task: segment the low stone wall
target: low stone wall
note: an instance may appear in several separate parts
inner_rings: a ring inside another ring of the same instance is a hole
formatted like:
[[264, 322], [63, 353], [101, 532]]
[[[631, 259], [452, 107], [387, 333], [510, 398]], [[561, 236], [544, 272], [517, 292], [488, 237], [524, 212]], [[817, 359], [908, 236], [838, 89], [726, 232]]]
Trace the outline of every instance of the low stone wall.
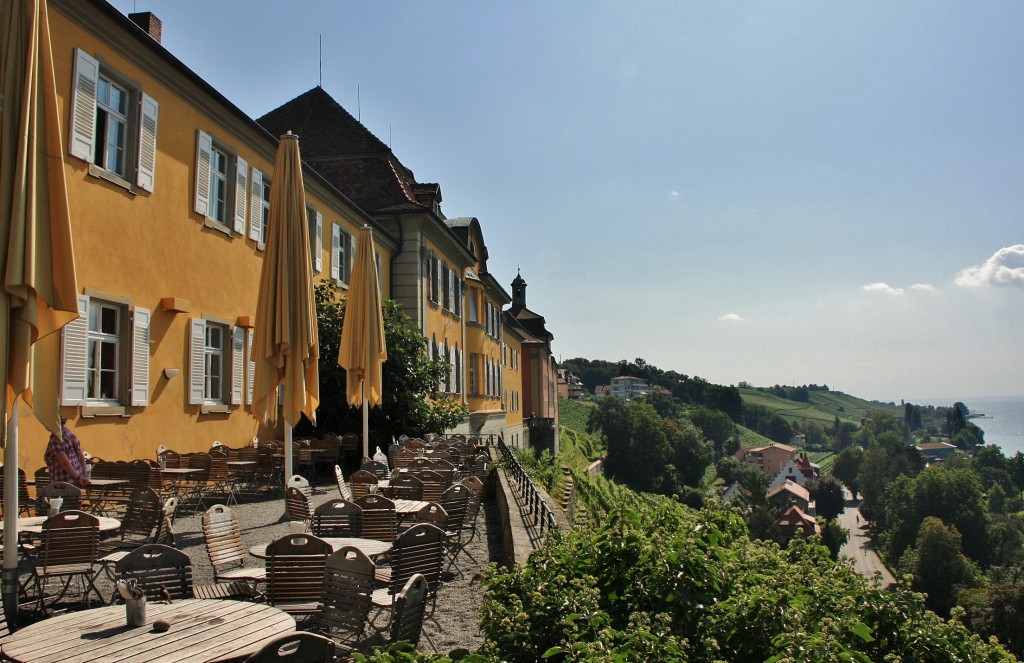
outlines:
[[[539, 543], [531, 534], [535, 529], [525, 523], [517, 502], [515, 489], [503, 468], [498, 468], [494, 473], [494, 497], [500, 519], [503, 547], [502, 565], [511, 566], [517, 563], [523, 563]], [[566, 519], [560, 509], [556, 507], [554, 511], [557, 526], [564, 531], [571, 531], [571, 525]], [[537, 487], [549, 505], [556, 505], [542, 487]]]

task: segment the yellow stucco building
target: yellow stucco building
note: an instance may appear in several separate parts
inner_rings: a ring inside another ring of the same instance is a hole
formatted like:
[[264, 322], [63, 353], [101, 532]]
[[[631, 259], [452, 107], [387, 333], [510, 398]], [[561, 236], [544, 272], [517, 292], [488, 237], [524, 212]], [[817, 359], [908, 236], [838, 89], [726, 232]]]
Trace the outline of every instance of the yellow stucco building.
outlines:
[[[53, 37], [57, 87], [66, 148], [65, 168], [75, 247], [81, 317], [64, 329], [60, 378], [62, 411], [90, 454], [107, 459], [152, 458], [160, 443], [181, 451], [206, 450], [215, 439], [234, 447], [256, 437], [278, 438], [280, 431], [261, 429], [246, 407], [251, 401], [252, 369], [249, 354], [265, 237], [264, 221], [278, 140], [159, 45], [159, 23], [150, 14], [136, 15], [137, 24], [100, 0], [51, 0], [49, 18]], [[314, 276], [348, 280], [356, 229], [367, 223], [375, 230], [384, 291], [389, 292], [390, 261], [397, 246], [395, 238], [312, 169], [304, 169]], [[29, 473], [40, 466], [48, 434], [25, 410], [21, 419], [21, 464]]]

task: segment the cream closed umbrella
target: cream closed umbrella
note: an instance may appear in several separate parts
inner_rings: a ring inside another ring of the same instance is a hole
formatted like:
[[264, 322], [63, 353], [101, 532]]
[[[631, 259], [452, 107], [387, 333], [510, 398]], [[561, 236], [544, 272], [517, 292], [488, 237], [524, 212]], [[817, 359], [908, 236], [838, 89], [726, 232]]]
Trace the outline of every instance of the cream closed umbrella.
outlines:
[[78, 316], [77, 289], [69, 211], [46, 0], [15, 0], [4, 4], [0, 18], [0, 36], [4, 37], [0, 58], [0, 96], [0, 217], [8, 221], [0, 224], [0, 272], [4, 281], [0, 294], [0, 369], [6, 394], [2, 402], [5, 428], [0, 434], [4, 447], [4, 598], [8, 623], [17, 623], [17, 504], [18, 432], [16, 400], [21, 396], [44, 426], [53, 432], [60, 432], [58, 390], [60, 329]]
[[363, 457], [368, 457], [368, 412], [370, 407], [379, 406], [382, 395], [382, 367], [387, 358], [379, 281], [372, 230], [366, 225], [358, 235], [354, 264], [350, 281], [340, 342], [338, 364], [346, 370], [346, 398], [353, 407], [361, 405], [363, 417]]
[[292, 475], [291, 432], [303, 413], [313, 423], [319, 402], [317, 318], [315, 308], [310, 250], [305, 215], [305, 200], [298, 137], [288, 132], [279, 142], [270, 194], [268, 233], [261, 274], [253, 343], [255, 366], [252, 412], [266, 426], [277, 422], [278, 388], [284, 386], [282, 415], [285, 423], [285, 480]]

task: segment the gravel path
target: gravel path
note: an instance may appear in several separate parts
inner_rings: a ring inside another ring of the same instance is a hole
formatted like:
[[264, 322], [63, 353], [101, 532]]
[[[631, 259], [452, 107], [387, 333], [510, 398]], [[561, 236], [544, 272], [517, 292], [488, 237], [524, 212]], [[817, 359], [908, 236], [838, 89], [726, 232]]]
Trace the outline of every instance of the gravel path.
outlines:
[[[446, 577], [438, 594], [438, 602], [433, 618], [425, 623], [420, 650], [446, 652], [459, 648], [477, 650], [484, 640], [477, 626], [483, 590], [479, 582], [479, 571], [491, 561], [500, 559], [500, 536], [489, 536], [488, 532], [499, 529], [488, 524], [496, 521], [492, 502], [484, 502], [477, 520], [477, 534], [466, 549], [476, 561], [465, 554], [459, 560], [462, 576]], [[241, 526], [243, 540], [246, 546], [270, 542], [289, 533], [283, 493], [243, 500], [234, 510]], [[202, 534], [201, 515], [194, 515], [179, 509], [174, 525], [176, 546], [192, 559], [194, 585], [213, 584], [213, 575]], [[314, 486], [311, 503], [314, 507], [338, 496], [337, 487], [333, 483]], [[106, 597], [114, 590], [112, 584], [105, 579], [99, 584]], [[263, 561], [251, 558], [248, 564], [259, 565]]]

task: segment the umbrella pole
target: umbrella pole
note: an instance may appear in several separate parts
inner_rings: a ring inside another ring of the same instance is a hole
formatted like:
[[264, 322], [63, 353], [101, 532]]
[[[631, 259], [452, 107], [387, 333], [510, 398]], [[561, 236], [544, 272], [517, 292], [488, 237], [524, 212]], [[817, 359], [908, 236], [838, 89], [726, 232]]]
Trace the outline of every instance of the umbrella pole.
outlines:
[[19, 484], [18, 477], [18, 406], [16, 401], [12, 406], [11, 418], [8, 426], [3, 469], [4, 491], [3, 572], [3, 586], [2, 593], [3, 605], [7, 624], [15, 627], [18, 623], [18, 544], [17, 519], [19, 514], [18, 495]]
[[368, 458], [369, 437], [368, 413], [369, 409], [368, 400], [365, 395], [365, 380], [361, 385], [361, 389], [363, 397], [362, 406], [362, 420], [363, 442], [363, 458]]
[[285, 420], [284, 428], [285, 436], [284, 481], [284, 487], [287, 487], [289, 478], [293, 475], [293, 462], [292, 458], [293, 436], [292, 425]]

